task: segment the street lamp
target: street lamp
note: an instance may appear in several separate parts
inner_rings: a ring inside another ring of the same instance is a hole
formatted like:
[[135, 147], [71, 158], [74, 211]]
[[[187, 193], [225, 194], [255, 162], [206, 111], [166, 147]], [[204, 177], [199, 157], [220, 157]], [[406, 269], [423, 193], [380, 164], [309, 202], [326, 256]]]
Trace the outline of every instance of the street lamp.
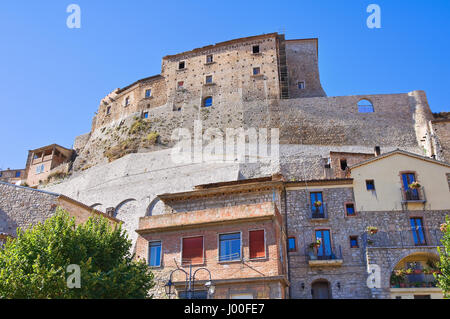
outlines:
[[184, 270], [180, 268], [173, 270], [170, 274], [169, 281], [166, 283], [165, 288], [166, 293], [169, 297], [173, 294], [172, 289], [173, 283], [172, 279], [173, 275], [176, 271], [180, 271], [184, 273], [186, 277], [185, 283], [187, 288], [186, 290], [188, 299], [192, 299], [195, 291], [195, 277], [197, 272], [201, 270], [207, 271], [209, 275], [209, 280], [205, 284], [206, 289], [207, 287], [208, 296], [212, 296], [215, 291], [215, 287], [212, 281], [211, 273], [208, 269], [203, 267], [197, 269], [192, 275], [192, 264], [189, 267], [189, 274]]

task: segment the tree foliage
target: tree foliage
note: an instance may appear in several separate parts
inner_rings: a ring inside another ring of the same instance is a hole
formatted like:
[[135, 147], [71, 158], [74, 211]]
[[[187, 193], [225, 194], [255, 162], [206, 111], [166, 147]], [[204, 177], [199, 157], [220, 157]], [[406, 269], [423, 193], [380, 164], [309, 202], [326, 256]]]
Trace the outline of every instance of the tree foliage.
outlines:
[[[68, 298], [84, 299], [91, 298], [148, 298], [148, 290], [153, 287], [153, 275], [146, 264], [141, 261], [134, 261], [130, 253], [131, 243], [120, 226], [112, 227], [108, 220], [102, 216], [90, 217], [88, 221], [83, 224], [75, 225], [75, 218], [70, 218], [67, 212], [59, 208], [54, 216], [26, 231], [18, 230], [17, 238], [7, 242], [3, 250], [0, 250], [0, 298], [37, 298], [41, 299]], [[67, 267], [72, 264], [79, 265], [81, 272], [81, 288], [68, 288], [67, 280], [72, 273], [67, 271]]]
[[439, 261], [440, 274], [435, 275], [439, 283], [439, 286], [443, 291], [445, 298], [450, 298], [450, 219], [448, 215], [446, 218], [446, 223], [441, 225], [441, 230], [444, 234], [442, 241], [443, 248], [438, 247], [438, 251], [440, 255], [440, 263]]

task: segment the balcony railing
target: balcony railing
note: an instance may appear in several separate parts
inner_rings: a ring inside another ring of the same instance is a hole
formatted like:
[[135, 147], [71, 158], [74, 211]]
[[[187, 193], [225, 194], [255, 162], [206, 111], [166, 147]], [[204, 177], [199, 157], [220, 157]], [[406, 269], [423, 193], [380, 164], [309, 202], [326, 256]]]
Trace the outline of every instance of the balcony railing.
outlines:
[[419, 271], [419, 273], [409, 274], [410, 275], [405, 275], [403, 280], [397, 281], [391, 281], [391, 288], [437, 288], [437, 281], [433, 274], [424, 274]]
[[387, 232], [378, 232], [372, 235], [366, 233], [362, 235], [365, 247], [384, 248], [407, 248], [425, 246], [433, 247], [442, 246], [441, 241], [443, 234], [439, 229], [422, 229], [416, 230], [408, 229], [410, 230]]
[[402, 200], [402, 202], [418, 202], [422, 203], [426, 202], [426, 199], [424, 187], [421, 187], [417, 189], [410, 189], [412, 188], [407, 189], [401, 188]]
[[327, 207], [326, 203], [321, 203], [323, 204], [319, 207], [317, 207], [313, 205], [311, 208], [310, 218], [313, 219], [328, 219], [328, 216]]
[[342, 251], [341, 246], [332, 246], [330, 250], [319, 248], [313, 248], [307, 247], [306, 255], [310, 266], [334, 266], [343, 264]]

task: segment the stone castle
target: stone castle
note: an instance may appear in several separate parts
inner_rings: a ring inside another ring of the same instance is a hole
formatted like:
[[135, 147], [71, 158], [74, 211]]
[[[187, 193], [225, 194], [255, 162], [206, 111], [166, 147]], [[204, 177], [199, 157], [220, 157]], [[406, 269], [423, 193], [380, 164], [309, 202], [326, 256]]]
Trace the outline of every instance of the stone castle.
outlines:
[[[299, 235], [289, 233], [307, 227], [310, 233], [316, 226], [314, 218], [297, 217], [310, 211], [310, 187], [321, 190], [328, 199], [328, 216], [319, 220], [350, 228], [348, 219], [340, 219], [341, 210], [349, 205], [359, 212], [354, 234], [349, 233], [342, 237], [363, 233], [367, 223], [378, 223], [389, 218], [389, 209], [360, 205], [355, 197], [352, 170], [357, 165], [386, 157], [386, 162], [399, 155], [444, 168], [436, 174], [444, 176], [450, 160], [450, 121], [447, 114], [432, 114], [424, 91], [413, 91], [408, 93], [327, 97], [320, 81], [318, 63], [318, 39], [304, 39], [286, 40], [283, 34], [273, 33], [231, 40], [162, 58], [161, 74], [139, 80], [121, 89], [116, 89], [101, 100], [90, 132], [79, 136], [74, 140], [73, 153], [54, 145], [29, 152], [27, 167], [33, 167], [34, 160], [40, 163], [47, 155], [65, 159], [45, 170], [46, 174], [55, 177], [46, 183], [33, 173], [33, 185], [47, 191], [65, 195], [122, 221], [134, 244], [133, 248], [137, 255], [144, 258], [148, 243], [155, 239], [154, 232], [175, 221], [165, 219], [170, 213], [215, 210], [222, 206], [256, 205], [251, 208], [265, 210], [258, 218], [277, 221], [270, 231], [271, 236], [285, 242], [290, 237], [304, 251]], [[171, 159], [171, 149], [175, 143], [171, 137], [174, 130], [181, 127], [194, 131], [194, 121], [201, 121], [204, 129], [212, 127], [223, 133], [228, 128], [279, 128], [280, 156], [278, 163], [207, 162], [176, 165]], [[291, 276], [298, 278], [279, 279], [287, 275], [282, 269], [297, 259], [302, 260], [303, 254], [292, 253], [288, 262], [281, 257], [281, 264], [274, 263], [269, 267], [279, 267], [280, 272], [272, 276], [270, 287], [255, 288], [255, 296], [307, 298], [312, 278], [322, 278], [303, 267], [291, 266]], [[351, 290], [341, 290], [341, 280], [333, 279], [335, 295], [343, 297], [389, 296], [386, 290], [369, 292], [365, 286], [364, 258], [380, 258], [376, 253], [362, 254], [353, 255], [353, 264], [344, 270], [358, 273]], [[419, 209], [437, 212], [430, 220], [436, 229], [450, 207], [438, 207], [421, 197]], [[410, 199], [396, 202], [391, 209], [403, 211]], [[340, 272], [334, 269], [328, 275], [339, 279]], [[373, 218], [372, 211], [382, 211], [381, 217]], [[158, 274], [162, 280], [168, 276], [167, 270]], [[245, 220], [246, 209], [238, 210]], [[168, 241], [179, 242], [179, 238], [169, 237]], [[406, 222], [396, 215], [399, 225]], [[221, 297], [231, 296], [224, 289]], [[292, 292], [286, 291], [290, 279]], [[275, 206], [262, 204], [272, 200]], [[178, 221], [176, 227], [183, 227], [183, 221]], [[352, 254], [352, 250], [345, 249], [344, 254]], [[202, 224], [210, 217], [205, 215]]]

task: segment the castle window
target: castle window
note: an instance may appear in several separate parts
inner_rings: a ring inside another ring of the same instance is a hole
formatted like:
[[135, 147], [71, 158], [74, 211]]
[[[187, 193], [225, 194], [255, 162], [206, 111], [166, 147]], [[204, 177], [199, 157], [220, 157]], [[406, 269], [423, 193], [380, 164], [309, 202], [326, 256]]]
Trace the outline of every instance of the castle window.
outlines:
[[179, 64], [179, 68], [177, 69], [181, 70], [185, 68], [185, 61], [180, 61]]
[[349, 216], [355, 216], [355, 208], [353, 203], [347, 203], [346, 205], [345, 203], [346, 215]]
[[295, 252], [297, 250], [296, 245], [296, 238], [294, 237], [289, 237], [288, 240], [288, 251], [291, 252]]
[[146, 91], [145, 89], [145, 98], [150, 98], [151, 96], [151, 89], [147, 89]]
[[254, 55], [255, 54], [260, 53], [260, 49], [259, 45], [255, 45], [252, 47], [252, 51]]
[[366, 189], [369, 190], [375, 190], [375, 187], [374, 180], [366, 180]]
[[213, 79], [212, 75], [208, 75], [207, 77], [206, 75], [205, 83], [207, 84], [211, 84], [213, 83]]
[[106, 114], [109, 115], [111, 110], [111, 106], [108, 106], [106, 110]]
[[260, 67], [257, 67], [253, 68], [253, 75], [259, 75], [260, 73]]
[[125, 106], [128, 106], [130, 103], [130, 98], [128, 97], [126, 97], [125, 102]]
[[298, 82], [298, 89], [302, 90], [305, 89], [305, 83], [303, 80], [302, 82]]
[[350, 236], [350, 248], [359, 248], [358, 239], [358, 237], [356, 236]]
[[15, 176], [17, 178], [21, 176], [21, 172], [20, 171], [16, 171]]
[[373, 105], [370, 101], [366, 99], [363, 99], [359, 101], [357, 105], [358, 105], [358, 109], [359, 113], [373, 113], [374, 111]]
[[347, 160], [345, 159], [341, 159], [340, 162], [341, 170], [345, 171], [346, 170], [348, 166], [347, 164]]
[[206, 58], [206, 63], [213, 63], [213, 55], [211, 54], [212, 55], [207, 55]]
[[148, 112], [145, 112], [143, 115], [144, 118], [148, 118]]
[[211, 96], [210, 97], [206, 97], [204, 100], [203, 106], [205, 107], [209, 107], [213, 105], [212, 104], [213, 100]]

